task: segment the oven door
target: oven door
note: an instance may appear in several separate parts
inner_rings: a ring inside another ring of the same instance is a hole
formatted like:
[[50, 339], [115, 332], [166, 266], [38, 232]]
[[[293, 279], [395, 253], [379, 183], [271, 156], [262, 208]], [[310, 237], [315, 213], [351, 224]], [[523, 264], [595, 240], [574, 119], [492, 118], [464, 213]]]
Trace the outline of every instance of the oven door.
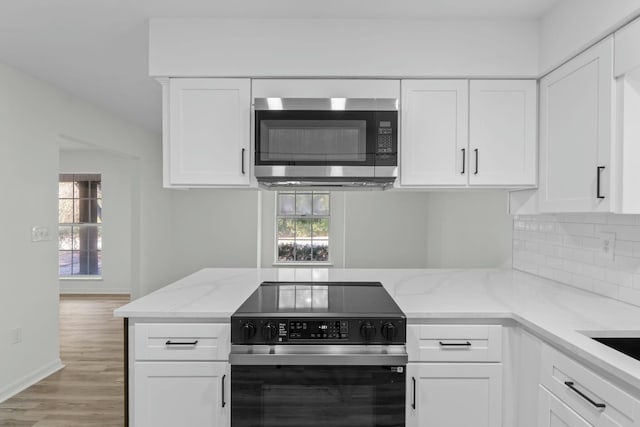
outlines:
[[317, 345], [295, 346], [232, 346], [231, 359], [231, 427], [405, 427], [405, 370], [407, 355], [404, 346]]
[[231, 367], [231, 427], [238, 427], [375, 427], [405, 427], [405, 375], [403, 367], [382, 366], [322, 365], [311, 366], [291, 365], [244, 365]]

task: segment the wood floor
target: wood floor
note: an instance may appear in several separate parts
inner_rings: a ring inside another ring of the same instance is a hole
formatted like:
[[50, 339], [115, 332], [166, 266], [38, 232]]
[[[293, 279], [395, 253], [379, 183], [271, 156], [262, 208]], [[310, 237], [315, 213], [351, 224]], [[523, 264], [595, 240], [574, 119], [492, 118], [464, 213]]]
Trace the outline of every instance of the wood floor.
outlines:
[[60, 302], [60, 324], [61, 358], [65, 368], [50, 376], [1, 404], [0, 409], [0, 426], [72, 427], [81, 426], [122, 427], [124, 423], [123, 323], [122, 318], [113, 318], [113, 310], [129, 301], [129, 296], [62, 296]]

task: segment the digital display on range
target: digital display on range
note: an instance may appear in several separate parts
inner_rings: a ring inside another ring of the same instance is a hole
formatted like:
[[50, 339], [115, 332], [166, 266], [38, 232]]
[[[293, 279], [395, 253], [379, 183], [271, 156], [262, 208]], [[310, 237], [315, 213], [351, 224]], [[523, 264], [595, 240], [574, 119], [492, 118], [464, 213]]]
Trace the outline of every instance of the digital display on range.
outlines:
[[324, 339], [344, 339], [348, 338], [349, 326], [346, 320], [335, 320], [330, 321], [314, 320], [309, 321], [305, 320], [301, 320], [299, 321], [290, 321], [289, 328], [289, 339], [292, 340], [299, 339], [303, 340]]

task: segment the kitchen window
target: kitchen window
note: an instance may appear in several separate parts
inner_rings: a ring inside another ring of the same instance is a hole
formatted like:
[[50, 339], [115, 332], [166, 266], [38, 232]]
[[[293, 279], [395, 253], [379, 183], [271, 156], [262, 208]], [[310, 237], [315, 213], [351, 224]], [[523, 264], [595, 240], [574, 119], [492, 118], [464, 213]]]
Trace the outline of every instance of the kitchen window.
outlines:
[[58, 245], [59, 277], [87, 276], [100, 277], [102, 273], [102, 187], [100, 174], [59, 174], [59, 218]]
[[276, 204], [276, 263], [290, 263], [329, 262], [330, 196], [330, 192], [302, 191], [294, 192], [278, 192]]

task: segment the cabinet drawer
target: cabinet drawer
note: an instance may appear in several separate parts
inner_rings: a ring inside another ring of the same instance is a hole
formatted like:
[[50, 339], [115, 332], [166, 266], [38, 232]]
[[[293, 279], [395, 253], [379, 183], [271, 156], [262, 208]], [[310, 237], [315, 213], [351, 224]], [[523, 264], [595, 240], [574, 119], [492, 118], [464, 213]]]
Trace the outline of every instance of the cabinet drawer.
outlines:
[[209, 361], [218, 360], [228, 360], [230, 341], [230, 324], [195, 324], [179, 323], [173, 324], [169, 323], [155, 324], [135, 324], [135, 360], [205, 360]]
[[640, 425], [640, 402], [630, 395], [577, 362], [554, 349], [545, 345], [542, 350], [540, 383], [587, 421], [594, 426], [613, 426], [628, 427]]
[[422, 362], [442, 362], [446, 361], [461, 362], [499, 362], [502, 358], [502, 327], [498, 325], [407, 325], [407, 346], [409, 361]]

